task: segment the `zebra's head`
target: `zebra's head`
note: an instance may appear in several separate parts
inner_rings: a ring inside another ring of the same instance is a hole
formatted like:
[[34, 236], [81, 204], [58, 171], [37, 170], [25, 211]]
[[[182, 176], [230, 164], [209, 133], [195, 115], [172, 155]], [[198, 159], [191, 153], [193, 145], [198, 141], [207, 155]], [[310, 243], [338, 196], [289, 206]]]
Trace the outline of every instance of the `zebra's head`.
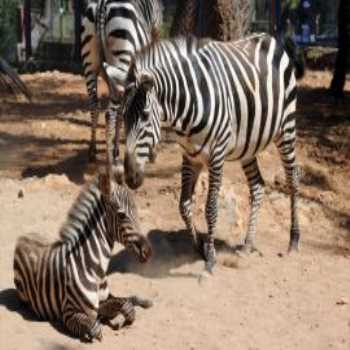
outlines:
[[[155, 82], [153, 77], [149, 72], [143, 71], [139, 73], [134, 65], [132, 65], [125, 85], [124, 106], [124, 114], [125, 136], [126, 140], [125, 147], [124, 167], [125, 173], [125, 181], [130, 188], [135, 189], [141, 186], [143, 182], [145, 169], [145, 164], [151, 161], [153, 162], [156, 156], [156, 147], [160, 140], [160, 125], [162, 110], [155, 91]], [[113, 84], [117, 75], [115, 67], [104, 63], [106, 73], [110, 84]]]
[[110, 182], [105, 174], [99, 174], [99, 188], [105, 200], [108, 230], [111, 235], [112, 233], [112, 239], [122, 244], [138, 258], [140, 262], [146, 262], [152, 254], [152, 249], [149, 241], [141, 232], [136, 204], [132, 193], [124, 185], [120, 185], [114, 181]]
[[[145, 164], [150, 161], [154, 161], [156, 154], [155, 149], [160, 140], [160, 125], [162, 110], [157, 98], [155, 90], [153, 77], [150, 73], [144, 72], [137, 74], [135, 67], [132, 66], [126, 86], [125, 96], [124, 113], [126, 143], [124, 163], [125, 179], [128, 186], [133, 189], [140, 187], [144, 178]], [[111, 78], [112, 70], [107, 70], [110, 80]]]
[[156, 147], [160, 140], [160, 108], [153, 87], [153, 83], [150, 76], [143, 76], [141, 80], [132, 83], [128, 85], [127, 94], [127, 102], [125, 108], [125, 128], [126, 142], [124, 164], [126, 182], [130, 188], [135, 189], [142, 185], [144, 177], [145, 164], [156, 159]]

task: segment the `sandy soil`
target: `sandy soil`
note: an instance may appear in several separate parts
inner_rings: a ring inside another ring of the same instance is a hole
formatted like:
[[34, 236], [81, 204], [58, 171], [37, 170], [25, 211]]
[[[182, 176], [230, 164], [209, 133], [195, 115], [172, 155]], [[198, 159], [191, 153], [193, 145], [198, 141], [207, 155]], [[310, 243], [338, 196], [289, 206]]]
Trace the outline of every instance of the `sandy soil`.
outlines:
[[[306, 173], [301, 188], [300, 220], [302, 227], [301, 253], [291, 256], [286, 255], [289, 231], [289, 201], [283, 190], [283, 172], [275, 149], [271, 147], [261, 157], [262, 171], [267, 184], [266, 195], [259, 220], [258, 244], [265, 256], [240, 258], [231, 253], [229, 247], [240, 242], [244, 234], [248, 209], [248, 189], [238, 163], [228, 163], [225, 169], [224, 190], [220, 198], [221, 212], [217, 235], [218, 261], [214, 276], [199, 283], [197, 275], [203, 271], [203, 263], [193, 250], [178, 213], [180, 150], [170, 140], [161, 146], [156, 163], [149, 167], [147, 180], [137, 195], [143, 226], [154, 246], [154, 256], [149, 264], [142, 266], [118, 246], [110, 267], [111, 289], [117, 295], [137, 294], [154, 300], [154, 308], [147, 310], [138, 310], [135, 324], [118, 332], [105, 328], [103, 343], [84, 344], [66, 335], [58, 325], [37, 321], [31, 312], [19, 305], [14, 289], [12, 263], [14, 247], [17, 237], [33, 232], [49, 239], [55, 239], [69, 209], [83, 184], [97, 169], [86, 162], [89, 133], [89, 122], [84, 85], [81, 77], [54, 72], [23, 76], [35, 95], [34, 104], [6, 98], [1, 102], [0, 151], [0, 349], [7, 349], [63, 349], [248, 349], [253, 350], [296, 349], [350, 349], [350, 189], [349, 185], [350, 157], [350, 81], [345, 103], [336, 105], [324, 94], [331, 76], [326, 72], [309, 72], [301, 83], [298, 123], [299, 131], [298, 157]], [[203, 210], [205, 185], [200, 182], [195, 216], [200, 228], [204, 231]], [[103, 126], [101, 117], [99, 132], [99, 147], [102, 151]]]

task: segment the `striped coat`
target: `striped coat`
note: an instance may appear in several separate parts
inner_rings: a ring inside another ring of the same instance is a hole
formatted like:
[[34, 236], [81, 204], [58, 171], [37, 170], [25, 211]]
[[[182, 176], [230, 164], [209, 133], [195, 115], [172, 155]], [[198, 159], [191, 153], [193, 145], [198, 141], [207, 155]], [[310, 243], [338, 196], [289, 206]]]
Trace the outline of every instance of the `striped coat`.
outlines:
[[[87, 339], [99, 338], [101, 334], [101, 327], [99, 323], [99, 309], [104, 302], [111, 302], [110, 298], [115, 298], [110, 293], [106, 274], [115, 241], [122, 244], [132, 251], [143, 262], [149, 258], [151, 250], [149, 242], [140, 232], [136, 207], [131, 194], [123, 187], [115, 184], [112, 193], [112, 198], [107, 200], [102, 189], [105, 185], [106, 180], [104, 176], [100, 176], [86, 189], [79, 196], [68, 215], [67, 223], [62, 227], [59, 240], [51, 244], [47, 244], [27, 237], [21, 237], [17, 243], [14, 256], [14, 281], [19, 297], [23, 302], [28, 303], [40, 319], [49, 320], [62, 320], [66, 327], [73, 335]], [[125, 305], [125, 317], [133, 310], [127, 311], [131, 305]], [[120, 305], [119, 310], [126, 303], [119, 300]]]
[[109, 84], [110, 96], [110, 106], [107, 116], [108, 127], [107, 131], [108, 161], [112, 163], [112, 157], [117, 157], [119, 137], [119, 125], [117, 131], [115, 155], [111, 154], [113, 150], [112, 141], [117, 115], [120, 111], [120, 106], [123, 101], [126, 80], [132, 60], [136, 53], [159, 37], [160, 28], [162, 21], [162, 10], [159, 0], [99, 0], [98, 2], [89, 4], [82, 22], [81, 47], [81, 54], [85, 79], [90, 103], [92, 124], [89, 154], [90, 160], [94, 161], [96, 157], [96, 132], [98, 113], [97, 77], [101, 74], [105, 79], [105, 73], [102, 62], [106, 62], [110, 64], [115, 73], [115, 79], [114, 84]]
[[296, 131], [295, 127], [296, 89], [295, 69], [291, 59], [281, 44], [268, 35], [260, 34], [235, 42], [198, 41], [197, 46], [193, 44], [194, 39], [179, 39], [163, 41], [151, 47], [138, 56], [130, 76], [130, 96], [125, 115], [126, 131], [126, 148], [125, 163], [126, 181], [130, 187], [135, 188], [141, 185], [144, 177], [145, 164], [149, 161], [151, 150], [158, 141], [155, 119], [164, 121], [178, 136], [178, 142], [183, 148], [182, 187], [180, 202], [180, 213], [188, 229], [196, 236], [191, 209], [192, 197], [199, 174], [204, 167], [209, 168], [209, 189], [206, 207], [206, 219], [208, 227], [208, 236], [201, 249], [207, 262], [207, 268], [211, 270], [215, 262], [214, 235], [216, 228], [218, 195], [221, 184], [225, 160], [236, 160], [240, 161], [248, 181], [251, 195], [251, 208], [244, 248], [248, 252], [255, 251], [255, 239], [257, 214], [261, 204], [264, 183], [257, 162], [257, 157], [270, 143], [275, 143], [279, 151], [286, 174], [292, 205], [291, 214], [290, 249], [297, 249], [299, 239], [299, 230], [297, 208], [299, 170], [296, 164], [295, 151]]

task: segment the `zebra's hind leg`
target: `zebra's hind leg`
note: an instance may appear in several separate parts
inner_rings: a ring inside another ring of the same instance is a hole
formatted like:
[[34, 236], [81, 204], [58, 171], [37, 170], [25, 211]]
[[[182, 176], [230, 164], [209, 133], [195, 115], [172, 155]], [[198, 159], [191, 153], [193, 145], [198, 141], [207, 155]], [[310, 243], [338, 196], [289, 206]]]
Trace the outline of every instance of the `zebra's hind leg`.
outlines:
[[217, 206], [219, 193], [222, 181], [222, 177], [224, 160], [224, 155], [220, 148], [218, 148], [218, 151], [214, 153], [210, 160], [209, 171], [209, 182], [207, 198], [206, 205], [206, 219], [208, 230], [208, 235], [206, 239], [203, 243], [203, 254], [205, 261], [205, 270], [212, 274], [216, 261], [216, 253], [214, 243], [214, 237], [215, 235], [218, 210]]
[[75, 312], [73, 311], [64, 317], [64, 323], [67, 329], [75, 336], [79, 337], [83, 341], [87, 341], [91, 342], [93, 339], [102, 340], [102, 326], [99, 320], [95, 317], [90, 317], [85, 314], [80, 312]]
[[197, 232], [193, 220], [192, 205], [194, 192], [196, 184], [202, 168], [202, 164], [194, 164], [189, 161], [184, 155], [183, 158], [181, 174], [181, 192], [179, 206], [179, 210], [182, 218], [187, 228], [191, 233], [194, 245], [198, 248], [199, 245], [197, 237]]
[[262, 253], [257, 249], [255, 245], [258, 214], [262, 201], [264, 193], [264, 182], [259, 169], [257, 160], [258, 159], [254, 158], [249, 160], [242, 162], [243, 169], [248, 182], [250, 193], [250, 210], [248, 222], [248, 227], [243, 247], [243, 252], [247, 253], [258, 252], [260, 256]]
[[298, 197], [299, 183], [302, 172], [301, 168], [298, 167], [296, 163], [295, 148], [296, 135], [295, 124], [295, 118], [291, 118], [287, 121], [281, 136], [276, 143], [281, 157], [286, 176], [287, 190], [290, 194], [291, 200], [291, 226], [290, 233], [289, 252], [293, 251], [297, 251], [299, 247], [300, 233], [298, 215]]

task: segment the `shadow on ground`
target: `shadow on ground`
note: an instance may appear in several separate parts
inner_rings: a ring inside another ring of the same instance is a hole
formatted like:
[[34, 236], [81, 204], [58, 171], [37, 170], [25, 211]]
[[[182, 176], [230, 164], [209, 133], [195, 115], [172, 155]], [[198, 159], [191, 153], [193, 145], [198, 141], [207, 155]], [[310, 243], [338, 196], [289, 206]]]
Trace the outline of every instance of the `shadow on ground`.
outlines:
[[[151, 230], [148, 237], [152, 245], [153, 253], [151, 260], [144, 264], [140, 264], [128, 251], [123, 250], [111, 258], [108, 274], [112, 274], [116, 272], [121, 273], [134, 273], [145, 277], [152, 278], [181, 277], [199, 277], [192, 272], [187, 273], [171, 271], [185, 265], [191, 264], [197, 261], [203, 261], [202, 257], [198, 250], [194, 247], [192, 239], [187, 230], [171, 231]], [[232, 247], [224, 241], [220, 239], [215, 239], [215, 246], [217, 253], [226, 252], [235, 254], [237, 247]], [[204, 238], [205, 234], [199, 234], [200, 238]]]
[[[61, 322], [57, 321], [43, 321], [38, 318], [30, 307], [24, 303], [20, 301], [14, 288], [9, 288], [0, 291], [0, 310], [2, 306], [3, 307], [12, 312], [16, 312], [21, 315], [24, 320], [32, 322], [47, 322], [57, 331], [62, 334], [71, 338], [75, 338], [69, 334]], [[61, 349], [61, 347], [56, 347], [56, 345], [51, 349]]]
[[20, 175], [24, 178], [31, 177], [35, 176], [41, 178], [51, 174], [66, 175], [70, 181], [75, 183], [79, 185], [84, 184], [84, 174], [89, 172], [88, 165], [89, 167], [88, 161], [87, 150], [81, 150], [71, 156], [64, 158], [56, 163], [48, 165], [29, 166], [24, 169]]
[[0, 307], [4, 307], [10, 311], [19, 313], [23, 318], [24, 319], [30, 321], [38, 321], [38, 319], [32, 310], [19, 300], [16, 290], [13, 288], [9, 288], [0, 291]]

